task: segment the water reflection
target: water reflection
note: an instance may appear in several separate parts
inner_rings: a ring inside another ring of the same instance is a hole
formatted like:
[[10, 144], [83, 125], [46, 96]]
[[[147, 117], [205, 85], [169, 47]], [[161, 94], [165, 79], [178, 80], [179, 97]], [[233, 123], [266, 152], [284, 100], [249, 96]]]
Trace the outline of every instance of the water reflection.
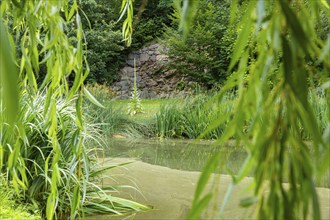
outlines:
[[205, 141], [169, 140], [151, 140], [129, 139], [110, 139], [108, 142], [108, 147], [105, 151], [106, 157], [114, 157], [137, 158], [146, 163], [168, 167], [173, 169], [191, 171], [201, 171], [209, 157], [213, 155], [216, 152], [222, 151], [226, 166], [222, 173], [232, 172], [236, 174], [247, 156], [247, 152], [242, 147], [238, 147], [233, 144], [228, 144], [220, 147], [213, 141]]
[[[132, 158], [134, 162], [125, 166], [125, 169], [112, 170], [107, 175], [115, 175], [115, 182], [109, 182], [104, 184], [114, 185], [132, 185], [132, 179], [141, 193], [131, 192], [128, 187], [125, 192], [120, 192], [120, 196], [155, 207], [152, 211], [137, 213], [132, 216], [124, 218], [137, 220], [158, 219], [166, 220], [171, 219], [185, 219], [187, 212], [191, 206], [196, 186], [199, 178], [200, 172], [189, 172], [192, 171], [201, 171], [210, 156], [217, 152], [221, 151], [223, 156], [224, 169], [220, 172], [225, 173], [229, 172], [234, 174], [238, 172], [248, 154], [243, 147], [236, 146], [232, 143], [220, 147], [211, 141], [164, 140], [118, 139], [107, 139], [108, 147], [105, 151], [103, 156], [112, 158], [112, 162], [120, 164], [132, 160], [126, 158]], [[240, 199], [250, 197], [252, 192], [247, 190], [252, 182], [253, 178], [244, 178], [235, 188], [224, 212], [224, 219], [234, 219], [253, 218], [254, 208], [247, 209], [239, 206]], [[217, 190], [215, 200], [219, 199], [216, 204], [221, 205], [222, 199], [226, 192], [227, 188], [231, 181], [230, 175], [220, 175], [214, 174], [212, 180], [207, 184], [206, 189], [211, 190], [217, 185]], [[324, 219], [330, 219], [329, 189], [323, 188], [318, 188], [319, 200], [322, 214]], [[202, 219], [216, 219], [211, 216], [217, 216], [218, 210], [213, 208], [216, 207], [211, 205], [206, 210]], [[88, 220], [101, 219], [124, 219], [123, 217], [103, 216], [89, 216]], [[329, 186], [329, 180], [325, 183]]]

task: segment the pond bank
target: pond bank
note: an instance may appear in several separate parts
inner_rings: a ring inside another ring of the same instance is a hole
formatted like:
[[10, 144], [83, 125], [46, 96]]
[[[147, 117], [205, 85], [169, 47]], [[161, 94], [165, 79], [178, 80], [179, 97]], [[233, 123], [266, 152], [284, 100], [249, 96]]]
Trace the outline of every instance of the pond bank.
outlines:
[[[108, 180], [103, 183], [106, 185], [131, 185], [136, 186], [140, 192], [132, 189], [127, 189], [119, 194], [121, 196], [133, 199], [137, 201], [155, 207], [152, 211], [141, 213], [128, 217], [128, 219], [185, 219], [193, 200], [194, 192], [200, 173], [195, 171], [186, 171], [178, 170], [151, 164], [135, 160], [134, 162], [128, 165], [111, 170], [108, 174], [113, 180]], [[239, 203], [240, 199], [244, 198], [252, 194], [246, 190], [249, 185], [252, 181], [252, 178], [245, 178], [241, 183], [234, 188], [231, 198], [228, 203], [224, 212], [224, 219], [249, 219], [253, 218], [254, 208], [240, 208]], [[317, 188], [320, 200], [322, 219], [330, 219], [330, 189], [326, 188]], [[219, 185], [216, 195], [220, 195], [219, 201], [222, 201], [227, 188], [232, 178], [227, 175], [213, 175], [213, 181], [210, 181], [207, 186], [209, 190], [214, 183]], [[211, 207], [206, 210], [202, 219], [219, 219], [217, 215], [217, 207]], [[133, 160], [126, 158], [116, 158], [111, 160], [111, 163], [121, 163]], [[94, 216], [87, 219], [109, 219], [109, 216]], [[123, 219], [123, 217], [116, 217], [116, 219]], [[220, 177], [220, 184], [217, 183]]]

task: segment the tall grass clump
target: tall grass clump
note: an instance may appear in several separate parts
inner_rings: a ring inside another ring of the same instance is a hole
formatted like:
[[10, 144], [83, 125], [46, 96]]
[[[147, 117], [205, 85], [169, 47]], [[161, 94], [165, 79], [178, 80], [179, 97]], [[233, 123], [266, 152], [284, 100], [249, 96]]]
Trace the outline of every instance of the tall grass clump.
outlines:
[[325, 91], [314, 89], [310, 89], [308, 99], [311, 105], [317, 121], [318, 125], [323, 133], [329, 124], [330, 118], [330, 113], [329, 92], [328, 95]]
[[128, 117], [123, 107], [115, 107], [112, 100], [115, 95], [110, 88], [104, 85], [95, 84], [86, 85], [91, 94], [104, 106], [102, 107], [94, 104], [88, 100], [85, 100], [84, 105], [85, 112], [89, 115], [92, 123], [97, 124], [100, 129], [102, 134], [106, 136], [111, 136], [115, 134], [125, 133], [128, 127], [134, 126], [134, 122]]
[[181, 109], [176, 105], [179, 103], [170, 103], [172, 104], [161, 105], [159, 112], [156, 114], [155, 119], [155, 125], [156, 135], [161, 138], [165, 138], [180, 137], [182, 133], [181, 132], [181, 113], [182, 115]]
[[111, 136], [111, 135], [119, 133], [123, 133], [129, 125], [133, 124], [133, 123], [122, 108], [116, 108], [110, 103], [106, 103], [104, 104], [104, 108], [102, 108], [91, 103], [86, 102], [85, 105], [86, 113], [91, 116], [91, 121], [95, 124], [97, 124], [101, 131], [101, 133], [107, 136]]
[[217, 126], [213, 126], [214, 121], [220, 117], [222, 117], [230, 112], [232, 103], [232, 99], [227, 97], [220, 100], [218, 106], [214, 103], [210, 96], [198, 96], [190, 100], [187, 100], [187, 103], [182, 110], [182, 135], [191, 139], [199, 138], [210, 139], [215, 139], [220, 137], [223, 132], [225, 125], [225, 121]]
[[[97, 162], [94, 151], [86, 145], [92, 143], [96, 144], [99, 140], [99, 128], [88, 122], [88, 118], [83, 116], [82, 120], [86, 123], [84, 129], [80, 134], [80, 129], [76, 122], [77, 118], [74, 99], [68, 101], [64, 99], [60, 99], [56, 100], [56, 107], [58, 110], [56, 116], [57, 141], [60, 147], [61, 154], [57, 155], [54, 151], [49, 135], [46, 131], [51, 125], [45, 120], [44, 107], [47, 100], [45, 94], [39, 93], [33, 98], [25, 93], [22, 97], [21, 102], [21, 108], [19, 115], [22, 126], [16, 133], [17, 137], [21, 144], [21, 149], [19, 154], [22, 159], [19, 163], [23, 163], [27, 174], [24, 178], [27, 183], [24, 192], [24, 200], [37, 205], [46, 217], [46, 204], [53, 186], [57, 188], [56, 204], [54, 212], [57, 218], [65, 218], [79, 216], [84, 216], [84, 212], [90, 213], [99, 211], [117, 214], [124, 212], [135, 210], [142, 210], [145, 206], [132, 205], [132, 202], [109, 196], [99, 187], [90, 180], [101, 170], [93, 170], [93, 163]], [[10, 165], [12, 148], [10, 139], [12, 135], [8, 127], [5, 123], [1, 123], [1, 137], [0, 142], [4, 149], [1, 149], [2, 159], [4, 164], [1, 171], [6, 174]], [[58, 166], [54, 167], [50, 159], [58, 156]], [[57, 172], [60, 177], [55, 183], [52, 177], [52, 172]], [[81, 150], [81, 158], [76, 158], [76, 151]], [[12, 180], [11, 173], [8, 173], [8, 181]], [[81, 142], [82, 148], [76, 146]], [[77, 199], [81, 202], [79, 207]], [[75, 197], [77, 194], [82, 196]]]
[[198, 95], [194, 97], [189, 97], [182, 101], [164, 105], [162, 105], [159, 111], [156, 115], [156, 133], [158, 137], [165, 137], [169, 138], [178, 137], [183, 137], [191, 139], [199, 138], [208, 139], [215, 139], [220, 137], [226, 124], [226, 119], [220, 124], [214, 125], [214, 122], [220, 117], [224, 118], [231, 111], [235, 95], [227, 93], [229, 94], [222, 99], [217, 101], [218, 105], [212, 100], [210, 95]]
[[[315, 117], [318, 128], [322, 133], [324, 132], [326, 133], [327, 126], [330, 126], [329, 120], [330, 120], [329, 115], [330, 117], [330, 110], [329, 106], [328, 97], [325, 91], [319, 90], [321, 89], [310, 88], [308, 91], [308, 102], [310, 103], [312, 112]], [[307, 141], [311, 141], [312, 137], [307, 131], [301, 123], [298, 123], [300, 135], [303, 140]], [[328, 133], [330, 132], [329, 130]]]

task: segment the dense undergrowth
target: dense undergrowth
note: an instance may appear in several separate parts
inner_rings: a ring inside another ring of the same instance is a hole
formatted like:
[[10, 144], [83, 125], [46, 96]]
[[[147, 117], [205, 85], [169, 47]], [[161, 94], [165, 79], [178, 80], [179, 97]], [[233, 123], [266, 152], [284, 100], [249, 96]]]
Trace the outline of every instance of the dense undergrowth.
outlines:
[[12, 186], [8, 185], [4, 176], [0, 174], [0, 199], [1, 203], [0, 208], [0, 219], [4, 219], [27, 220], [40, 220], [41, 218], [40, 212], [39, 212], [37, 208], [32, 205], [33, 204], [24, 203], [24, 196], [21, 195], [22, 192], [16, 193]]
[[[34, 204], [34, 208], [40, 211], [40, 215], [45, 218], [47, 197], [55, 184], [51, 174], [56, 171], [60, 177], [57, 187], [58, 196], [55, 214], [59, 219], [65, 219], [71, 216], [78, 216], [82, 217], [86, 215], [99, 213], [116, 214], [121, 215], [128, 212], [135, 211], [146, 210], [147, 207], [131, 201], [110, 195], [116, 191], [114, 187], [101, 188], [100, 175], [105, 171], [109, 170], [113, 166], [103, 166], [99, 164], [97, 154], [101, 148], [99, 143], [102, 143], [99, 127], [91, 122], [90, 116], [84, 115], [83, 120], [87, 122], [83, 132], [79, 133], [79, 128], [76, 123], [77, 117], [74, 105], [75, 98], [68, 102], [64, 99], [58, 99], [56, 103], [57, 113], [56, 121], [57, 131], [57, 139], [61, 151], [61, 155], [58, 159], [58, 165], [56, 169], [48, 159], [56, 156], [52, 150], [50, 138], [45, 130], [49, 125], [45, 119], [44, 110], [46, 99], [45, 94], [39, 93], [33, 98], [24, 93], [21, 100], [22, 108], [19, 115], [22, 126], [20, 130], [16, 134], [22, 144], [21, 148], [19, 161], [23, 164], [27, 174], [24, 178], [27, 183], [25, 188], [20, 187], [11, 184], [12, 178], [7, 176], [7, 185], [12, 187], [5, 187], [5, 181], [2, 181], [2, 186], [4, 191], [0, 195], [5, 197], [1, 201], [1, 209], [4, 204], [3, 202], [11, 199], [15, 187], [20, 189], [15, 200], [20, 202], [25, 201], [30, 204]], [[10, 142], [10, 134], [11, 128], [2, 122], [0, 127], [2, 135], [0, 139], [1, 147]], [[9, 163], [12, 157], [10, 151], [0, 149], [1, 157]], [[80, 191], [81, 206], [74, 210], [73, 207], [77, 204], [72, 194], [77, 193], [76, 190]], [[79, 140], [83, 141], [82, 142], [81, 154], [84, 155], [78, 161], [75, 154]], [[0, 218], [5, 218], [14, 211], [3, 209], [0, 214]], [[72, 172], [77, 167], [81, 167], [80, 172]], [[18, 208], [19, 212], [25, 210]], [[14, 204], [8, 203], [8, 207]], [[2, 170], [4, 174], [7, 170]]]
[[[140, 113], [133, 116], [127, 114], [129, 100], [110, 100], [113, 98], [110, 91], [105, 87], [93, 85], [92, 93], [102, 102], [105, 107], [104, 109], [87, 102], [85, 103], [86, 111], [94, 117], [94, 122], [100, 125], [104, 135], [111, 136], [115, 134], [120, 134], [127, 137], [152, 138], [183, 138], [194, 139], [198, 138], [207, 139], [217, 139], [221, 137], [225, 128], [230, 113], [237, 100], [236, 96], [234, 92], [227, 93], [222, 99], [218, 99], [212, 94], [202, 94], [191, 96], [184, 98], [147, 100], [141, 100], [145, 110], [144, 113]], [[326, 94], [312, 89], [309, 94], [309, 99], [320, 128], [324, 131], [329, 120], [329, 111]], [[311, 139], [301, 127], [300, 135], [306, 140]], [[246, 122], [246, 128], [250, 124]]]

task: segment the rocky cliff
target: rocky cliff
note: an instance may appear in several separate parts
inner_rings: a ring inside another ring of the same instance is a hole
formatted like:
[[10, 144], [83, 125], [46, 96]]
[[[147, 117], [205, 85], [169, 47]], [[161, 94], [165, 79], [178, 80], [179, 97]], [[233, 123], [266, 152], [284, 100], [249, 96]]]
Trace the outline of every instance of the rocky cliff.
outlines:
[[168, 57], [163, 53], [164, 49], [161, 45], [157, 43], [129, 54], [126, 64], [121, 70], [119, 76], [120, 80], [114, 83], [111, 87], [113, 91], [117, 94], [119, 99], [127, 99], [131, 97], [131, 92], [133, 91], [134, 75], [134, 58], [136, 63], [137, 83], [138, 90], [142, 99], [151, 98], [165, 98], [177, 95], [179, 93], [186, 93], [183, 91], [179, 91], [179, 86], [181, 82], [185, 82], [184, 78], [177, 75], [174, 70], [169, 70], [165, 67], [165, 63], [168, 62]]

